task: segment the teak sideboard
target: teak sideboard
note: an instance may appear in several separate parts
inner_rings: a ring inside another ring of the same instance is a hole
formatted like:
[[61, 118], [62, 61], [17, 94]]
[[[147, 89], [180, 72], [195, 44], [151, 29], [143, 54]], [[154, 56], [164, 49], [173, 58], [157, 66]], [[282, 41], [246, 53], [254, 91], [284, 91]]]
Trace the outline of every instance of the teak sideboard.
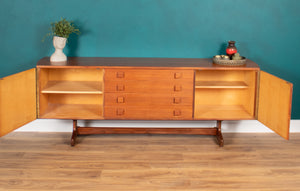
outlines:
[[[292, 84], [260, 70], [259, 66], [249, 59], [244, 66], [223, 66], [212, 63], [212, 59], [155, 58], [120, 58], [98, 57], [74, 57], [65, 62], [50, 63], [49, 56], [39, 60], [35, 68], [0, 79], [0, 137], [36, 119], [73, 119], [73, 132], [70, 145], [75, 145], [77, 135], [92, 134], [129, 134], [133, 133], [160, 134], [196, 134], [215, 135], [219, 145], [223, 146], [223, 139], [221, 131], [221, 120], [247, 120], [254, 119], [259, 121], [286, 139], [289, 139], [289, 127], [291, 112]], [[81, 127], [77, 126], [77, 120], [108, 120], [216, 120], [216, 127], [204, 128], [129, 128], [97, 127]]]

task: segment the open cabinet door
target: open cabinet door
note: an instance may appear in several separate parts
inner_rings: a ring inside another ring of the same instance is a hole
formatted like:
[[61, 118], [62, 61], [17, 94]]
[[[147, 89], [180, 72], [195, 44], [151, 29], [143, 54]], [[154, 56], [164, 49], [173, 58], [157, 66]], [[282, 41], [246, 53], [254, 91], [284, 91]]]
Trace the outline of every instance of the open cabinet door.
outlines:
[[289, 139], [289, 130], [291, 114], [292, 92], [293, 85], [290, 83], [268, 73], [260, 71], [260, 78], [258, 112], [258, 121], [259, 121], [287, 140]]
[[22, 72], [0, 79], [0, 137], [7, 134], [12, 131], [36, 119], [36, 68]]

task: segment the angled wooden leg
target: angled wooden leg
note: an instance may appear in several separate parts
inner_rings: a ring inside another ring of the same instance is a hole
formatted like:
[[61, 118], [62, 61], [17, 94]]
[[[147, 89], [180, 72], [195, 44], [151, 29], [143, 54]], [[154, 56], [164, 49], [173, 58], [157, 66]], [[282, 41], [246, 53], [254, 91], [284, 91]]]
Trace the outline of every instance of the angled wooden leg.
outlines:
[[77, 120], [73, 120], [73, 131], [71, 139], [71, 146], [74, 146], [76, 143], [76, 139], [78, 134], [77, 127]]
[[217, 141], [220, 147], [223, 147], [224, 146], [224, 142], [221, 130], [221, 121], [218, 120], [217, 123], [217, 134], [216, 135]]

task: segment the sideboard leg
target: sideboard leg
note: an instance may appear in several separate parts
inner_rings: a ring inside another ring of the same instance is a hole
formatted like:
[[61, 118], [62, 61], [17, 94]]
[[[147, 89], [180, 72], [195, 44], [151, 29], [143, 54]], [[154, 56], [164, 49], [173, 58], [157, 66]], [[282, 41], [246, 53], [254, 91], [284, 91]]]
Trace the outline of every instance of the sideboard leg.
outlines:
[[223, 147], [224, 145], [224, 141], [221, 130], [221, 122], [223, 121], [218, 120], [217, 123], [217, 134], [216, 135], [217, 141], [220, 147]]
[[73, 120], [73, 131], [71, 139], [71, 146], [75, 146], [76, 142], [77, 134], [78, 134], [77, 127], [77, 120]]

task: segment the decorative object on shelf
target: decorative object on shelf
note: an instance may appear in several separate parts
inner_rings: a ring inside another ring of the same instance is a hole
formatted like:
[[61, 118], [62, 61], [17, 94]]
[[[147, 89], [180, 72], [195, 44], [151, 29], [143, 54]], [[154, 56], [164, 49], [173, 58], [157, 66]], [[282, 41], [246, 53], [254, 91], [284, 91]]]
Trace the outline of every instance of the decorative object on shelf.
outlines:
[[221, 55], [221, 59], [224, 60], [230, 60], [230, 57], [226, 55]]
[[232, 57], [236, 52], [237, 54], [237, 49], [235, 45], [235, 41], [228, 41], [228, 45], [226, 49], [226, 53], [230, 58], [231, 60], [232, 58]]
[[67, 39], [63, 37], [55, 36], [53, 38], [53, 45], [55, 49], [55, 52], [51, 55], [50, 60], [52, 62], [59, 62], [66, 61], [67, 59], [66, 55], [64, 54], [63, 50], [66, 44]]
[[242, 60], [244, 58], [242, 57], [241, 57], [239, 53], [237, 53], [232, 56], [232, 60]]
[[224, 55], [217, 55], [213, 57], [213, 63], [221, 65], [232, 66], [240, 66], [245, 64], [246, 63], [246, 59], [245, 57], [239, 56], [240, 59], [230, 60], [228, 56]]
[[240, 66], [245, 64], [246, 62], [246, 58], [241, 56], [240, 55], [237, 51], [237, 49], [235, 46], [235, 41], [228, 41], [228, 45], [226, 49], [226, 51], [227, 55], [215, 55], [213, 58], [213, 63], [221, 65], [232, 66]]
[[78, 35], [80, 34], [80, 33], [79, 29], [75, 27], [72, 21], [68, 21], [64, 18], [61, 18], [61, 20], [57, 22], [51, 23], [51, 33], [49, 33], [45, 36], [53, 36], [53, 45], [55, 49], [55, 52], [51, 55], [50, 60], [52, 62], [62, 62], [67, 60], [67, 58], [65, 54], [63, 53], [63, 49], [65, 46], [70, 34], [74, 33]]
[[215, 55], [214, 58], [217, 59], [221, 59], [221, 55]]
[[229, 56], [225, 55], [216, 55], [215, 54], [214, 59], [219, 60], [230, 60]]

